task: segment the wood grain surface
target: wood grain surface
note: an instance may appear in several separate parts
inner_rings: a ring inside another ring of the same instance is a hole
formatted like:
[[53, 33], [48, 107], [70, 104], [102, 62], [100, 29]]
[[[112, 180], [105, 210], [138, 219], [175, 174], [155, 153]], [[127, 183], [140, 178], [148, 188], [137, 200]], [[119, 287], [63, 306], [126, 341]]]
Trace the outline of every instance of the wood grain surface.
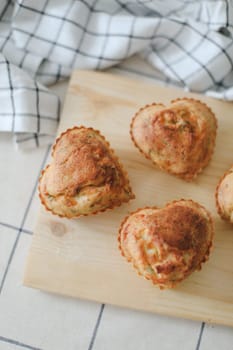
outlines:
[[[101, 131], [115, 150], [128, 173], [136, 199], [113, 210], [90, 217], [83, 217], [71, 220], [59, 218], [41, 208], [35, 229], [26, 265], [23, 284], [27, 286], [68, 296], [82, 298], [136, 309], [233, 326], [233, 226], [224, 222], [218, 217], [215, 206], [214, 192], [219, 178], [233, 163], [233, 104], [183, 92], [177, 89], [166, 88], [127, 78], [114, 76], [110, 74], [84, 71], [74, 71], [70, 82], [58, 133], [75, 125], [91, 126]], [[200, 272], [195, 272], [175, 289], [162, 291], [135, 273], [132, 266], [119, 254], [117, 240], [118, 228], [124, 217], [130, 212], [138, 208], [150, 205], [163, 206], [168, 202], [180, 198], [193, 199], [206, 207], [213, 215], [215, 227], [214, 249], [209, 260]], [[168, 103], [172, 99], [183, 96], [197, 98], [205, 101], [216, 114], [218, 121], [218, 129], [216, 147], [211, 163], [194, 182], [188, 183], [161, 171], [144, 158], [134, 146], [129, 136], [129, 125], [132, 117], [139, 107], [152, 102]]]

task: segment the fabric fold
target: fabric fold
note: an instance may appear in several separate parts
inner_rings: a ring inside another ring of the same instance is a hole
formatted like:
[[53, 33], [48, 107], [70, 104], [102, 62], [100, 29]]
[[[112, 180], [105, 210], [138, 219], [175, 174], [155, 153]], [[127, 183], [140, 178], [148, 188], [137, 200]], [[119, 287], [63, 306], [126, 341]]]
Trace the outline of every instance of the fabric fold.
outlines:
[[[28, 0], [2, 1], [0, 8], [0, 71], [1, 75], [0, 88], [0, 131], [10, 131], [16, 135], [17, 144], [21, 147], [28, 145], [38, 145], [48, 142], [55, 133], [59, 116], [59, 98], [44, 86], [68, 78], [74, 69], [105, 69], [118, 66], [128, 58], [136, 55], [153, 67], [158, 80], [183, 88], [187, 91], [199, 92], [220, 99], [233, 100], [233, 5], [231, 0], [221, 1], [187, 1], [179, 0], [162, 2], [158, 0], [147, 1], [99, 0], [46, 0], [35, 2]], [[137, 65], [133, 68], [137, 73]]]

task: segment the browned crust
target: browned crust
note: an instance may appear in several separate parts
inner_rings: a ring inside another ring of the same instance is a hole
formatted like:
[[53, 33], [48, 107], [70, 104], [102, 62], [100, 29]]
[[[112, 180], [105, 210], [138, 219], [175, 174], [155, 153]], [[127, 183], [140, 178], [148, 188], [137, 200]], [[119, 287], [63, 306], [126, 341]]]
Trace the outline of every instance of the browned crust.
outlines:
[[[173, 288], [179, 283], [183, 281], [183, 280], [188, 276], [184, 275], [183, 279], [174, 282], [170, 282], [169, 286], [164, 285], [160, 285], [155, 281], [151, 279], [146, 277], [139, 272], [138, 269], [132, 261], [126, 257], [122, 249], [121, 244], [121, 232], [125, 223], [131, 215], [133, 215], [142, 210], [149, 209], [161, 209], [155, 206], [149, 207], [151, 206], [145, 206], [147, 207], [140, 208], [128, 214], [122, 221], [119, 227], [117, 241], [118, 239], [118, 248], [121, 254], [127, 261], [127, 262], [132, 263], [132, 265], [137, 274], [147, 280], [150, 280], [152, 284], [158, 286], [161, 290], [169, 288]], [[211, 236], [212, 238], [208, 247], [207, 246], [207, 251], [200, 264], [196, 269], [197, 270], [201, 270], [203, 263], [204, 263], [209, 260], [210, 252], [211, 252], [213, 248], [214, 226], [214, 222], [212, 217], [210, 213], [205, 207], [191, 199], [186, 199], [182, 198], [179, 200], [174, 200], [170, 202], [168, 202], [165, 206], [165, 208], [176, 203], [183, 201], [188, 201], [195, 205], [197, 205], [200, 209], [204, 210], [207, 215], [209, 219], [210, 225], [212, 229], [211, 232]]]
[[[142, 210], [149, 209], [159, 209], [159, 208], [155, 206], [151, 207], [150, 206], [146, 206], [146, 207], [136, 209], [136, 210], [130, 213], [126, 216], [125, 217], [122, 221], [119, 228], [118, 233], [118, 238], [117, 238], [119, 245], [118, 243], [118, 247], [121, 253], [121, 255], [125, 257], [124, 253], [121, 248], [120, 239], [122, 229], [125, 223], [131, 215], [133, 215]], [[129, 261], [128, 258], [127, 261]]]
[[130, 126], [130, 133], [131, 139], [135, 146], [144, 157], [153, 162], [153, 163], [154, 165], [159, 166], [156, 163], [151, 160], [151, 158], [145, 153], [141, 149], [136, 142], [136, 140], [134, 138], [132, 128], [133, 130], [133, 125], [136, 118], [143, 110], [149, 108], [147, 107], [155, 106], [159, 106], [164, 107], [166, 106], [161, 103], [151, 103], [153, 104], [148, 104], [142, 107], [136, 112], [131, 121]]
[[60, 134], [56, 139], [54, 144], [52, 148], [51, 156], [53, 157], [55, 149], [58, 143], [63, 136], [71, 131], [76, 130], [81, 130], [81, 129], [93, 131], [103, 138], [107, 145], [110, 151], [112, 151], [116, 159], [118, 159], [118, 158], [115, 154], [113, 150], [111, 149], [110, 144], [106, 139], [100, 132], [100, 131], [91, 127], [87, 127], [80, 125], [82, 126], [74, 126], [70, 128], [67, 129]]
[[[213, 134], [211, 148], [211, 152], [209, 152], [209, 156], [206, 160], [204, 165], [200, 166], [200, 167], [194, 175], [194, 176], [190, 178], [190, 177], [184, 174], [178, 174], [169, 169], [166, 169], [167, 174], [168, 173], [182, 179], [186, 181], [191, 181], [196, 178], [198, 174], [202, 172], [203, 169], [207, 166], [211, 159], [213, 155], [215, 147], [216, 141], [216, 137], [218, 125], [216, 117], [211, 108], [201, 101], [196, 99], [183, 97], [185, 98], [178, 98], [170, 101], [170, 103], [175, 103], [175, 102], [184, 100], [191, 101], [196, 103], [197, 102], [202, 105], [206, 107], [211, 114], [212, 114], [215, 125], [214, 124], [215, 129]], [[131, 139], [135, 146], [144, 157], [152, 162], [155, 166], [164, 171], [165, 171], [164, 169], [160, 168], [158, 164], [151, 159], [151, 157], [142, 150], [134, 138], [132, 128], [133, 130], [133, 125], [136, 118], [141, 112], [149, 107], [154, 106], [162, 106], [166, 107], [161, 103], [151, 103], [153, 104], [148, 104], [142, 107], [136, 112], [131, 121], [130, 126], [130, 133]]]
[[211, 151], [210, 153], [209, 151], [209, 156], [206, 160], [205, 164], [201, 167], [199, 169], [195, 175], [194, 177], [195, 177], [200, 173], [201, 173], [203, 169], [207, 166], [212, 158], [214, 151], [216, 143], [216, 138], [218, 126], [218, 122], [214, 112], [212, 110], [207, 104], [202, 101], [197, 99], [189, 98], [183, 97], [185, 98], [178, 98], [174, 100], [171, 101], [171, 103], [173, 103], [181, 100], [185, 100], [194, 102], [198, 103], [202, 105], [212, 114], [214, 123], [214, 133], [212, 138]]
[[[215, 115], [211, 108], [204, 102], [198, 99], [184, 97], [182, 98], [177, 98], [173, 100], [169, 101], [172, 103], [176, 103], [174, 102], [185, 100], [195, 102], [197, 102], [206, 107], [216, 120]], [[216, 122], [217, 124], [217, 121]]]
[[40, 183], [44, 174], [49, 167], [50, 165], [49, 163], [41, 172], [41, 174], [39, 180], [39, 184], [38, 188], [40, 201], [46, 210], [56, 216], [58, 216], [62, 218], [66, 218], [70, 219], [77, 218], [82, 216], [86, 216], [95, 215], [101, 212], [104, 212], [120, 206], [124, 203], [128, 203], [131, 200], [135, 198], [135, 194], [133, 193], [132, 188], [130, 185], [128, 174], [123, 167], [117, 156], [114, 151], [110, 146], [110, 144], [106, 139], [100, 132], [100, 131], [95, 129], [91, 127], [79, 126], [75, 126], [67, 129], [60, 134], [56, 139], [54, 144], [52, 148], [51, 156], [53, 157], [55, 149], [57, 145], [59, 140], [67, 133], [74, 130], [80, 130], [82, 129], [89, 130], [93, 131], [103, 138], [104, 142], [106, 142], [106, 144], [109, 150], [112, 154], [114, 158], [118, 163], [123, 174], [125, 178], [125, 185], [128, 185], [129, 189], [131, 192], [131, 198], [123, 200], [123, 199], [113, 205], [106, 208], [91, 212], [91, 213], [73, 215], [72, 217], [68, 217], [68, 216], [55, 213], [48, 207], [40, 192]]
[[225, 178], [225, 177], [233, 172], [233, 164], [220, 178], [215, 191], [215, 198], [216, 208], [218, 213], [222, 220], [232, 223], [230, 219], [226, 216], [224, 214], [221, 209], [218, 199], [218, 196], [219, 188], [222, 182]]
[[[118, 231], [118, 235], [117, 239], [118, 243], [118, 248], [120, 252], [122, 257], [123, 257], [128, 261], [126, 262], [132, 263], [132, 264], [134, 271], [139, 275], [137, 276], [142, 276], [144, 279], [149, 280], [155, 285], [156, 285], [155, 281], [153, 281], [141, 274], [140, 272], [136, 266], [131, 260], [126, 257], [121, 247], [121, 241], [120, 243], [121, 235], [121, 231], [125, 223], [131, 215], [135, 214], [140, 211], [142, 210], [149, 209], [159, 209], [155, 206], [151, 207], [147, 206], [146, 207], [140, 208], [139, 208], [136, 210], [127, 215], [123, 220], [120, 225], [120, 227]], [[162, 289], [164, 288], [160, 287], [158, 288]]]

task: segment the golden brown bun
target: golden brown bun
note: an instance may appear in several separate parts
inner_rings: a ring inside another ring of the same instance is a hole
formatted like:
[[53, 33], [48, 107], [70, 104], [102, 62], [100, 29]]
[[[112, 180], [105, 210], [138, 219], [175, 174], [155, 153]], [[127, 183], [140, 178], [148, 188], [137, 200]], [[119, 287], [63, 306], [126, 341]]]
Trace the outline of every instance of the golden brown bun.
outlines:
[[216, 189], [216, 204], [218, 212], [222, 219], [223, 219], [232, 223], [233, 223], [233, 165], [222, 177], [219, 182]]
[[92, 214], [121, 205], [123, 202], [127, 202], [134, 197], [129, 182], [127, 175], [120, 164], [109, 144], [102, 135], [98, 131], [91, 128], [79, 127], [75, 127], [64, 132], [57, 140], [53, 148], [52, 157], [52, 161], [42, 173], [39, 186], [40, 199], [44, 206], [53, 213], [63, 217], [75, 217]]
[[217, 124], [215, 116], [208, 106], [200, 101], [192, 99], [183, 98], [172, 101], [169, 107], [159, 104], [148, 105], [138, 111], [134, 117], [131, 124], [131, 137], [135, 145], [145, 156], [162, 169], [186, 180], [192, 180], [209, 162], [212, 155], [215, 143]]
[[182, 200], [184, 199], [167, 204], [164, 208], [149, 207], [140, 209], [126, 217], [121, 225], [118, 238], [119, 242], [119, 248], [128, 261], [132, 263], [137, 272], [161, 288], [171, 288], [188, 276], [194, 271], [201, 268], [201, 264], [207, 260], [212, 246], [213, 232], [213, 223], [210, 215], [205, 208], [191, 200]]

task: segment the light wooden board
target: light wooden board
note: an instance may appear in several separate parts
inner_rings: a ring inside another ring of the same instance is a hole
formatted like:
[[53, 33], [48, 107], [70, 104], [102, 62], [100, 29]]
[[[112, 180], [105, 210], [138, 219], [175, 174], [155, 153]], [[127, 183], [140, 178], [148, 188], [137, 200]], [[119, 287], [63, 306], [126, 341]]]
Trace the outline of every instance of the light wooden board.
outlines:
[[[128, 172], [133, 189], [136, 195], [136, 199], [114, 210], [91, 217], [83, 217], [75, 220], [61, 219], [41, 209], [39, 215], [27, 261], [23, 283], [27, 286], [51, 292], [137, 309], [233, 326], [233, 226], [220, 220], [216, 212], [214, 197], [215, 188], [219, 178], [233, 162], [233, 104], [185, 93], [181, 90], [164, 88], [136, 80], [95, 72], [77, 71], [73, 73], [68, 90], [59, 132], [75, 125], [91, 126], [100, 130], [110, 142]], [[136, 274], [131, 266], [119, 253], [117, 241], [118, 227], [125, 215], [139, 207], [151, 205], [162, 206], [169, 201], [181, 198], [192, 199], [199, 202], [212, 212], [215, 222], [216, 232], [214, 240], [214, 249], [209, 260], [203, 267], [202, 272], [196, 272], [175, 289], [162, 291]], [[172, 99], [184, 96], [196, 97], [205, 100], [217, 115], [219, 125], [215, 152], [211, 163], [194, 183], [187, 183], [157, 169], [139, 153], [130, 140], [129, 133], [130, 120], [138, 108], [148, 103], [157, 102], [167, 103]]]

